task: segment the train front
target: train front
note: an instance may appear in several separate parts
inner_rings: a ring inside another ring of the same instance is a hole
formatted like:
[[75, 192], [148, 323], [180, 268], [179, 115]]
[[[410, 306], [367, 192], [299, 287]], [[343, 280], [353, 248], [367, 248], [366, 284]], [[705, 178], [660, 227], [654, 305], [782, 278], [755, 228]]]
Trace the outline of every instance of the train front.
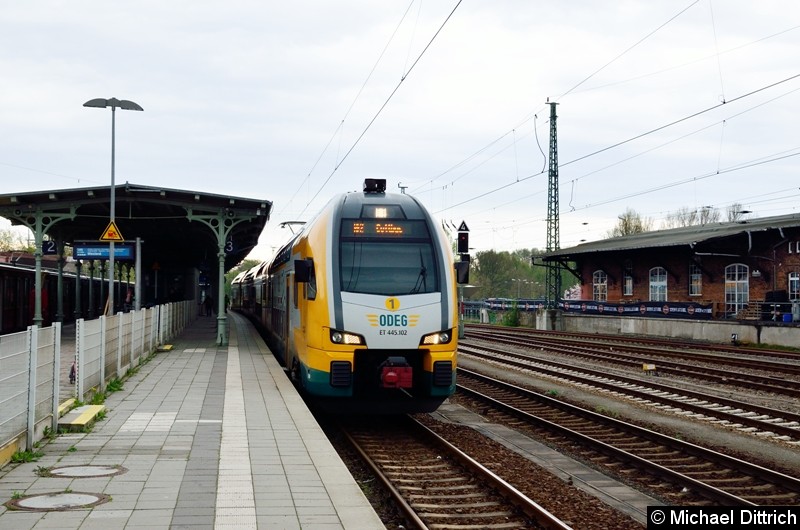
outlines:
[[379, 412], [433, 411], [455, 390], [457, 335], [457, 301], [451, 249], [442, 232], [421, 204], [408, 195], [386, 193], [378, 186], [363, 193], [347, 194], [332, 218], [328, 274], [330, 326], [324, 333], [328, 332], [335, 359], [330, 361], [329, 381], [331, 396], [349, 397], [364, 410], [371, 408]]

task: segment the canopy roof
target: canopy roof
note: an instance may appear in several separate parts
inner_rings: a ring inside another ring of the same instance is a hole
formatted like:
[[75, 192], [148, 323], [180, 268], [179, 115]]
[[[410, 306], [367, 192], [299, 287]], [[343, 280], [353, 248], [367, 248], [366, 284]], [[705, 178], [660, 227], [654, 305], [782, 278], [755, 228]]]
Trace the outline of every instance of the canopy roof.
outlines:
[[[202, 269], [218, 263], [218, 234], [230, 231], [226, 242], [225, 271], [240, 263], [256, 245], [273, 207], [271, 201], [125, 183], [114, 186], [115, 204], [115, 223], [126, 242], [134, 242], [137, 237], [142, 239], [143, 266], [192, 266]], [[48, 238], [70, 245], [89, 242], [99, 243], [110, 222], [111, 186], [0, 194], [0, 216], [7, 218], [15, 225], [24, 225], [34, 229], [40, 222]]]
[[741, 244], [744, 239], [751, 241], [753, 236], [772, 230], [781, 230], [800, 227], [800, 214], [750, 219], [735, 222], [713, 223], [647, 232], [584, 243], [576, 246], [546, 253], [542, 256], [546, 260], [571, 261], [588, 254], [609, 252], [639, 250], [654, 248], [674, 247], [685, 246], [695, 250], [707, 249], [711, 247], [727, 247], [726, 240], [734, 240], [735, 247], [740, 250], [748, 246]]

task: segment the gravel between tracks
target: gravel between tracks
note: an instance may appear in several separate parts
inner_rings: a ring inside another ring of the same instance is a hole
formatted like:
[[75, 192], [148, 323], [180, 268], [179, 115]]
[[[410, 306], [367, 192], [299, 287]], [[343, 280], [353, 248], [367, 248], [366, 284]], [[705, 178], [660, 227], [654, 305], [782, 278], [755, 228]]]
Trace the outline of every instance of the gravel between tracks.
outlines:
[[[557, 395], [558, 399], [596, 411], [601, 411], [614, 417], [723, 452], [793, 476], [800, 476], [800, 445], [788, 443], [751, 434], [735, 429], [677, 414], [664, 412], [655, 407], [644, 405], [634, 400], [619, 396], [597, 389], [583, 388], [546, 378], [535, 377], [528, 372], [478, 361], [462, 356], [458, 359], [460, 366], [482, 372], [549, 395]], [[677, 379], [670, 379], [669, 384], [679, 387], [683, 385], [697, 391], [698, 385], [694, 382], [688, 382]], [[748, 395], [740, 393], [735, 397], [747, 401]], [[731, 389], [726, 391], [733, 394]]]
[[[719, 450], [728, 454], [795, 476], [800, 476], [800, 446], [765, 439], [730, 428], [721, 427], [710, 423], [663, 412], [627, 399], [597, 390], [583, 388], [549, 379], [534, 377], [525, 372], [480, 362], [460, 356], [459, 365], [488, 373], [544, 393], [557, 394], [560, 399], [595, 410], [603, 410], [618, 418]], [[468, 427], [440, 422], [430, 417], [425, 417], [424, 422], [460, 447], [465, 448], [471, 456], [491, 469], [545, 508], [575, 528], [588, 529], [638, 529], [644, 526], [546, 471], [537, 465]], [[335, 434], [330, 434], [335, 445], [388, 529], [403, 528], [404, 521], [396, 513], [388, 496], [377, 487], [371, 473]], [[671, 379], [670, 384], [696, 389], [698, 383]], [[776, 396], [762, 396], [763, 400], [774, 400]]]
[[[426, 415], [416, 415], [418, 419], [514, 486], [530, 498], [574, 528], [590, 530], [611, 529], [620, 530], [645, 528], [641, 524], [607, 506], [597, 499], [579, 490], [526, 459], [468, 427], [440, 422]], [[405, 522], [397, 513], [389, 496], [378, 487], [371, 472], [343, 439], [334, 432], [327, 432], [335, 447], [388, 529], [405, 528]]]

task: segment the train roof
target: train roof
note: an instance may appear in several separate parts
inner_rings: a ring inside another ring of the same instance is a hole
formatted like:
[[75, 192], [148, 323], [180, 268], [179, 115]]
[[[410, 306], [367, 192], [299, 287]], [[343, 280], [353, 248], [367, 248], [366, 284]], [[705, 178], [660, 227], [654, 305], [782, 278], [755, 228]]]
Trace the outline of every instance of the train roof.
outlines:
[[407, 219], [423, 219], [427, 217], [424, 208], [413, 196], [405, 194], [366, 192], [350, 192], [341, 195], [333, 201], [340, 205], [342, 217], [347, 218], [354, 218], [361, 217], [363, 206], [369, 204], [398, 204], [402, 209]]
[[230, 284], [241, 283], [248, 271], [242, 271], [235, 276], [231, 282], [232, 283]]
[[542, 257], [546, 260], [570, 260], [582, 255], [593, 253], [638, 250], [650, 248], [685, 246], [695, 249], [699, 245], [706, 244], [741, 235], [750, 236], [772, 230], [800, 228], [800, 214], [749, 219], [736, 222], [711, 223], [664, 230], [652, 231], [584, 243], [576, 246], [546, 253]]

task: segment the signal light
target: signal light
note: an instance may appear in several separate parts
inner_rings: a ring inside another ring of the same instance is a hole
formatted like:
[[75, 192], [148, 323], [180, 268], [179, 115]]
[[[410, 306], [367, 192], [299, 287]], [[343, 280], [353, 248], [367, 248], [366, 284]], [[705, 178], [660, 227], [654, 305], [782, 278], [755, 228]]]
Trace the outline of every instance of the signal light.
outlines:
[[469, 245], [468, 240], [469, 232], [459, 232], [457, 238], [457, 252], [461, 254], [465, 254], [469, 252]]

